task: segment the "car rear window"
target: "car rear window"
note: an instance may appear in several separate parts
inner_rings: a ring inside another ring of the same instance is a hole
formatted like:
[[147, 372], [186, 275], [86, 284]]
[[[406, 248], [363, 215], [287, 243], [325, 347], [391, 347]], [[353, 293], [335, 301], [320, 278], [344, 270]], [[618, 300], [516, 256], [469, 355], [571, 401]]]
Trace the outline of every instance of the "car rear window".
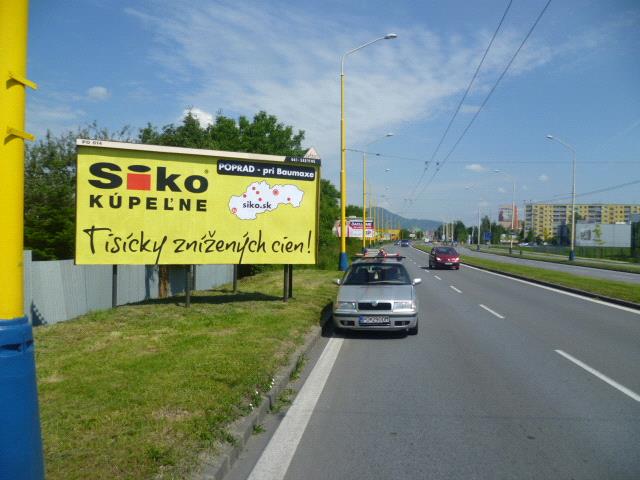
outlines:
[[400, 264], [366, 264], [365, 263], [352, 265], [345, 278], [343, 285], [362, 285], [385, 284], [410, 284], [411, 280], [405, 268]]

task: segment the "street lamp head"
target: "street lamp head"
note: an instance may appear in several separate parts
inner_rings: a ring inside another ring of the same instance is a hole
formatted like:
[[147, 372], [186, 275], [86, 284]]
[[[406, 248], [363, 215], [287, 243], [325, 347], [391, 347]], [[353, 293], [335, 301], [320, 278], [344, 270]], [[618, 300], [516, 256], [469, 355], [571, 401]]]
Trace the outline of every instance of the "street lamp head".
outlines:
[[547, 133], [546, 138], [550, 140], [554, 140], [554, 139], [553, 135], [549, 134], [548, 135]]
[[390, 137], [394, 136], [394, 133], [390, 132], [386, 134], [385, 137]]
[[386, 35], [385, 34], [384, 39], [395, 39], [397, 38], [397, 34], [393, 33], [390, 33]]

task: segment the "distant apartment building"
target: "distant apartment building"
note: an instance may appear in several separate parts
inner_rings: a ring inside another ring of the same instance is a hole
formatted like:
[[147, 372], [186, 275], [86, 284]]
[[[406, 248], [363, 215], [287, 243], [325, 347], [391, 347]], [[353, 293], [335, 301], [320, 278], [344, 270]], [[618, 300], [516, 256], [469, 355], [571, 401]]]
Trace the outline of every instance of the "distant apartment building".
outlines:
[[[560, 231], [562, 226], [571, 225], [571, 204], [526, 204], [525, 209], [525, 232], [533, 231], [535, 237], [540, 237], [546, 240], [561, 235]], [[632, 214], [640, 214], [640, 205], [622, 204], [576, 204], [576, 222], [582, 222], [606, 224], [625, 223], [630, 223]]]

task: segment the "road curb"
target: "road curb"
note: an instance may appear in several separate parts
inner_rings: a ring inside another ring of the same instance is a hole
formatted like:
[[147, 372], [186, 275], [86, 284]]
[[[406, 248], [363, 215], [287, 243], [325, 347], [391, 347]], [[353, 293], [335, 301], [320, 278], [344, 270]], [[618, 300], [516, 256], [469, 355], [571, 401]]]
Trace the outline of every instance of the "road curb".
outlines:
[[587, 297], [604, 301], [618, 305], [640, 310], [640, 304], [603, 295], [578, 289], [540, 280], [534, 279], [521, 275], [506, 272], [496, 269], [469, 264], [461, 262], [463, 265], [495, 273], [498, 273], [505, 276], [549, 287]]
[[297, 367], [300, 359], [308, 355], [319, 339], [330, 316], [328, 312], [322, 311], [321, 326], [314, 326], [306, 336], [303, 344], [291, 355], [289, 364], [275, 375], [272, 388], [266, 394], [262, 395], [260, 405], [252, 411], [249, 415], [242, 417], [231, 424], [227, 430], [234, 440], [233, 444], [227, 443], [218, 446], [219, 450], [216, 454], [206, 452], [200, 455], [199, 466], [195, 473], [190, 476], [191, 480], [222, 480], [228, 473], [242, 452], [254, 432], [254, 427], [260, 424], [269, 413], [283, 391], [291, 381], [291, 376]]

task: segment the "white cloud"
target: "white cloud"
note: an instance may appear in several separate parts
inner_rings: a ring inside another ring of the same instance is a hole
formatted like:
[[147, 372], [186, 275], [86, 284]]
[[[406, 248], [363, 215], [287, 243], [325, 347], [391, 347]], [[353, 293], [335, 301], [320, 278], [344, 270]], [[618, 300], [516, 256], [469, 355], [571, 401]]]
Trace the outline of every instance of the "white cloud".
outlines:
[[468, 170], [475, 172], [482, 172], [486, 171], [486, 167], [483, 166], [479, 164], [473, 163], [475, 164], [469, 164], [464, 167], [467, 171]]
[[90, 88], [86, 92], [88, 99], [98, 101], [106, 100], [110, 95], [109, 91], [105, 87], [101, 86], [94, 86]]
[[528, 191], [528, 189], [529, 189], [527, 185], [522, 185], [522, 187], [521, 187], [523, 191]]
[[486, 207], [489, 206], [489, 202], [485, 200], [481, 200], [478, 204], [478, 206], [482, 207]]
[[480, 105], [475, 105], [463, 104], [460, 109], [460, 113], [476, 113], [479, 109], [480, 111]]
[[506, 193], [506, 192], [505, 188], [501, 187], [499, 187], [498, 190], [498, 192], [502, 193]]
[[541, 174], [538, 178], [539, 181], [545, 183], [549, 180], [549, 176], [546, 174]]
[[[145, 26], [155, 41], [150, 60], [167, 81], [190, 84], [181, 99], [184, 105], [197, 105], [212, 112], [223, 108], [226, 115], [252, 115], [259, 110], [265, 110], [284, 122], [306, 131], [306, 144], [314, 145], [330, 166], [339, 153], [339, 79], [340, 55], [378, 34], [355, 26], [353, 22], [324, 18], [293, 8], [248, 1], [239, 3], [215, 2], [203, 5], [199, 2], [158, 0], [158, 7], [150, 11], [128, 7], [125, 11]], [[463, 92], [488, 41], [490, 32], [478, 32], [464, 38], [458, 35], [446, 37], [415, 25], [398, 32], [398, 40], [380, 42], [347, 57], [345, 66], [347, 136], [350, 147], [364, 143], [373, 131], [387, 130], [429, 118], [449, 108], [449, 102]], [[522, 32], [508, 29], [502, 33], [491, 52], [471, 94], [487, 90], [506, 63], [521, 40]], [[532, 37], [509, 75], [515, 76], [548, 63], [557, 52]], [[463, 107], [464, 112], [476, 111], [478, 107], [470, 104]]]
[[206, 127], [213, 124], [213, 116], [212, 114], [198, 108], [191, 108], [183, 110], [183, 116], [180, 120], [190, 112], [191, 112], [192, 116], [197, 119], [202, 127]]

